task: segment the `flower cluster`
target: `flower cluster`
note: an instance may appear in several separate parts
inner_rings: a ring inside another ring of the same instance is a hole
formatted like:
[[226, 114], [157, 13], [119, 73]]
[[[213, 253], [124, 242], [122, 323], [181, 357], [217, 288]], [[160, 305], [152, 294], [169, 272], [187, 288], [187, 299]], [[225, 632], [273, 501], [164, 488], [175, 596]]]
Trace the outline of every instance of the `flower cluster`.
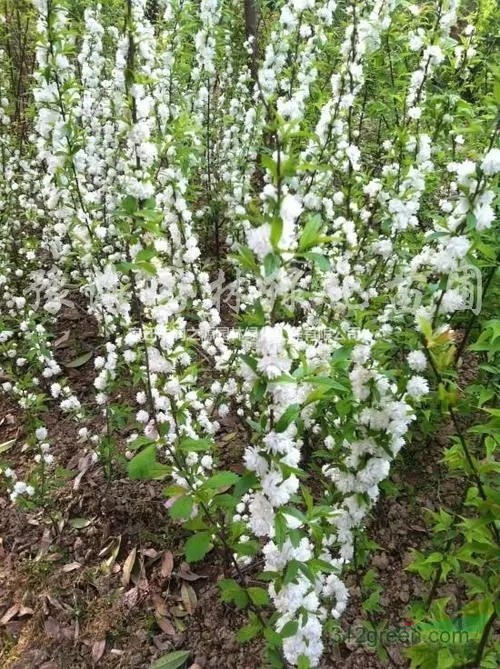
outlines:
[[[167, 506], [174, 518], [185, 520], [205, 553], [217, 544], [237, 572], [261, 553], [267, 593], [275, 608], [274, 637], [281, 634], [283, 655], [291, 665], [317, 666], [324, 650], [323, 627], [343, 614], [350, 597], [341, 575], [354, 558], [355, 540], [423, 403], [432, 395], [428, 342], [437, 349], [453, 341], [453, 314], [472, 307], [470, 287], [495, 232], [495, 187], [500, 165], [489, 91], [471, 103], [457, 82], [456, 68], [465, 73], [478, 54], [475, 28], [460, 19], [456, 0], [440, 0], [420, 7], [390, 0], [289, 0], [264, 10], [270, 26], [255, 51], [251, 41], [241, 44], [244, 19], [234, 0], [159, 0], [155, 19], [148, 17], [146, 0], [127, 0], [122, 17], [110, 19], [105, 4], [90, 3], [80, 23], [58, 1], [35, 0], [38, 16], [35, 72], [32, 81], [33, 125], [22, 142], [11, 121], [14, 91], [0, 87], [0, 265], [0, 370], [3, 386], [34, 417], [29, 445], [44, 482], [54, 462], [41, 415], [48, 400], [78, 420], [79, 435], [103, 462], [115, 437], [113, 419], [116, 397], [125, 383], [134, 389], [126, 403], [136, 424], [125, 446], [132, 477], [170, 478]], [[69, 285], [99, 329], [100, 345], [95, 355], [92, 406], [104, 429], [91, 431], [80, 400], [67, 383], [54, 351], [54, 327], [64, 307]], [[230, 315], [216, 310], [210, 282], [221, 264], [238, 278], [238, 301]], [[233, 471], [221, 471], [220, 462], [231, 458], [217, 434], [229, 415], [246, 435], [241, 462], [231, 463]], [[11, 499], [34, 497], [36, 488], [5, 467]], [[473, 112], [481, 117], [480, 132], [463, 131]], [[0, 74], [11, 67], [6, 52], [0, 49]], [[256, 73], [251, 65], [254, 53], [262, 54]]]

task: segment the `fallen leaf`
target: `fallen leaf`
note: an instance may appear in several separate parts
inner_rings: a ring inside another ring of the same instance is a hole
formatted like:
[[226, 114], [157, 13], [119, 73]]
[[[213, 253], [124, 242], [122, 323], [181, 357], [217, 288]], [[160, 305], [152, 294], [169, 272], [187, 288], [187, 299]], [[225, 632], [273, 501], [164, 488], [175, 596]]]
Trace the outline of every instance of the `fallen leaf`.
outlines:
[[34, 560], [36, 562], [40, 561], [44, 557], [48, 551], [50, 547], [51, 543], [51, 536], [50, 531], [47, 527], [43, 533], [42, 538], [40, 542], [40, 548]]
[[193, 614], [196, 608], [197, 604], [197, 598], [196, 594], [194, 590], [191, 585], [186, 584], [181, 585], [181, 596], [183, 604], [187, 612], [191, 615]]
[[179, 573], [180, 578], [184, 580], [192, 582], [196, 581], [200, 579], [205, 579], [209, 577], [202, 575], [196, 574], [192, 572], [187, 562], [183, 562], [180, 566]]
[[159, 650], [163, 652], [169, 650], [171, 647], [171, 641], [166, 640], [164, 639], [164, 635], [160, 633], [160, 634], [153, 635], [152, 640], [155, 646]]
[[72, 563], [67, 564], [62, 567], [62, 571], [67, 573], [78, 569], [82, 566], [80, 563], [76, 562], [72, 562]]
[[235, 432], [230, 432], [220, 437], [220, 440], [225, 442], [226, 441], [231, 441], [238, 437], [238, 434]]
[[139, 595], [139, 591], [137, 587], [133, 587], [124, 594], [123, 599], [124, 604], [129, 608], [133, 608], [136, 604], [138, 600]]
[[87, 527], [91, 524], [92, 520], [88, 520], [90, 519], [75, 517], [77, 518], [72, 518], [68, 520], [68, 524], [74, 529], [83, 529]]
[[420, 532], [426, 534], [428, 533], [428, 529], [427, 529], [424, 527], [417, 525], [409, 525], [410, 529], [415, 530], [413, 531]]
[[121, 544], [121, 536], [114, 538], [99, 554], [99, 558], [109, 554], [109, 558], [101, 563], [101, 568], [106, 572], [111, 572], [113, 566], [115, 562], [119, 552]]
[[158, 557], [159, 553], [153, 548], [144, 548], [139, 551], [143, 556], [148, 557], [154, 559]]
[[[46, 594], [45, 597], [48, 602], [55, 608], [61, 611], [65, 610], [64, 606], [55, 598], [48, 594]], [[47, 611], [48, 613], [48, 609], [47, 607]]]
[[68, 363], [64, 363], [66, 368], [78, 368], [82, 366], [88, 362], [93, 356], [93, 352], [89, 351], [79, 356]]
[[170, 636], [176, 636], [176, 631], [171, 622], [167, 618], [160, 616], [155, 616], [159, 628], [165, 633]]
[[125, 561], [123, 567], [123, 571], [121, 581], [124, 586], [128, 585], [130, 581], [130, 577], [136, 560], [137, 550], [135, 546], [129, 554]]
[[162, 578], [169, 578], [172, 574], [174, 563], [173, 555], [171, 551], [165, 551], [163, 556], [161, 565], [160, 574]]
[[145, 565], [143, 556], [139, 554], [138, 558], [137, 563], [138, 568], [134, 570], [134, 572], [131, 577], [131, 579], [135, 585], [144, 590], [149, 590], [149, 585]]
[[20, 609], [20, 607], [18, 604], [14, 604], [7, 610], [0, 620], [0, 626], [6, 625], [9, 621], [17, 615]]
[[15, 443], [17, 439], [9, 439], [11, 440], [6, 441], [1, 444], [0, 445], [0, 453], [4, 453], [10, 450]]
[[91, 651], [92, 659], [97, 664], [102, 657], [104, 653], [106, 645], [106, 639], [94, 642], [92, 646], [92, 653]]
[[65, 343], [69, 340], [70, 334], [70, 330], [67, 330], [63, 332], [63, 333], [59, 338], [55, 340], [53, 346], [55, 349], [59, 348]]
[[174, 620], [176, 630], [178, 634], [181, 633], [185, 632], [187, 628], [187, 626], [183, 621], [183, 619], [176, 617]]
[[61, 629], [59, 624], [54, 618], [50, 617], [45, 620], [44, 625], [45, 630], [46, 634], [49, 638], [55, 639], [59, 639], [61, 635]]
[[170, 610], [173, 615], [177, 618], [187, 617], [188, 613], [185, 609], [185, 608], [178, 606], [172, 606]]
[[18, 617], [22, 617], [28, 615], [33, 615], [34, 611], [31, 607], [28, 607], [21, 605], [18, 613]]
[[152, 596], [152, 600], [155, 610], [156, 615], [162, 617], [167, 616], [168, 611], [165, 600], [161, 596], [155, 592]]
[[85, 469], [79, 473], [75, 478], [73, 484], [73, 490], [76, 491], [79, 489], [81, 482], [82, 479], [85, 474], [88, 470], [89, 469]]

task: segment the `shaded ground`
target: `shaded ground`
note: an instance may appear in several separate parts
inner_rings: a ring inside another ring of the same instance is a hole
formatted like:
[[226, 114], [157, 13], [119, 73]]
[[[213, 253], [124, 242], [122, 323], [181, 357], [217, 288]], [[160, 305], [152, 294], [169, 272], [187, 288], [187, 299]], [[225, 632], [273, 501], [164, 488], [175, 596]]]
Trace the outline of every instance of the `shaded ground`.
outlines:
[[[107, 481], [100, 466], [93, 466], [76, 438], [77, 426], [54, 407], [47, 412], [46, 421], [55, 457], [69, 471], [67, 481], [58, 491], [48, 519], [38, 512], [24, 513], [11, 506], [5, 494], [0, 499], [0, 666], [5, 669], [83, 669], [97, 666], [106, 669], [147, 669], [155, 658], [176, 649], [189, 649], [195, 669], [254, 669], [265, 666], [259, 641], [241, 646], [234, 637], [246, 617], [220, 603], [216, 581], [225, 575], [219, 555], [192, 570], [181, 560], [182, 527], [172, 523], [162, 502], [161, 484], [146, 484], [122, 478]], [[461, 495], [461, 482], [445, 477], [439, 462], [447, 442], [446, 429], [435, 438], [416, 440], [404, 450], [404, 460], [396, 465], [386, 489], [391, 493], [382, 497], [369, 522], [368, 535], [378, 548], [356, 575], [348, 576], [352, 599], [342, 623], [345, 634], [351, 629], [351, 637], [327, 647], [321, 669], [407, 667], [401, 645], [387, 647], [391, 659], [380, 660], [371, 644], [361, 643], [357, 631], [367, 617], [361, 608], [360, 578], [371, 565], [382, 588], [381, 610], [371, 620], [387, 620], [389, 628], [404, 626], [408, 601], [422, 593], [421, 581], [405, 570], [411, 548], [425, 549], [429, 539], [425, 524], [425, 508], [436, 508], [445, 500], [448, 506]], [[0, 442], [17, 439], [8, 457], [22, 469], [23, 414], [9, 398], [0, 395]], [[64, 318], [60, 325], [62, 333], [70, 330], [70, 336], [60, 345], [62, 361], [95, 349], [99, 343], [93, 326], [75, 328]], [[227, 467], [237, 461], [242, 439], [229, 419], [221, 434], [221, 446], [227, 450]], [[69, 371], [70, 381], [84, 400], [91, 386], [93, 371], [91, 361]]]
[[[234, 637], [245, 617], [219, 603], [216, 581], [224, 572], [215, 555], [210, 562], [191, 571], [178, 554], [184, 531], [170, 521], [161, 501], [161, 485], [134, 482], [125, 478], [107, 482], [98, 466], [85, 471], [75, 492], [75, 480], [87, 463], [75, 452], [74, 427], [68, 419], [48, 418], [47, 423], [57, 445], [57, 455], [72, 470], [72, 478], [58, 494], [53, 526], [44, 521], [39, 513], [25, 514], [1, 499], [0, 538], [0, 640], [0, 662], [5, 669], [63, 669], [91, 667], [140, 669], [149, 667], [154, 658], [173, 649], [190, 649], [193, 661], [203, 668], [252, 669], [264, 666], [258, 643], [240, 646]], [[422, 549], [428, 540], [423, 509], [437, 507], [442, 496], [448, 501], [460, 491], [456, 481], [442, 478], [439, 462], [446, 437], [442, 436], [423, 448], [421, 444], [407, 447], [405, 468], [396, 468], [392, 478], [398, 485], [398, 495], [382, 498], [369, 524], [368, 535], [379, 547], [370, 562], [382, 587], [382, 611], [376, 618], [385, 618], [394, 628], [404, 624], [407, 602], [422, 591], [419, 579], [404, 570], [411, 547]], [[387, 661], [380, 661], [371, 645], [357, 643], [357, 632], [351, 639], [329, 647], [321, 666], [325, 669], [387, 667]], [[5, 398], [0, 398], [0, 442], [19, 434], [19, 415]], [[342, 623], [344, 630], [358, 630], [365, 616], [360, 608], [360, 587], [351, 575], [352, 601]], [[407, 665], [400, 646], [388, 648], [395, 666]]]

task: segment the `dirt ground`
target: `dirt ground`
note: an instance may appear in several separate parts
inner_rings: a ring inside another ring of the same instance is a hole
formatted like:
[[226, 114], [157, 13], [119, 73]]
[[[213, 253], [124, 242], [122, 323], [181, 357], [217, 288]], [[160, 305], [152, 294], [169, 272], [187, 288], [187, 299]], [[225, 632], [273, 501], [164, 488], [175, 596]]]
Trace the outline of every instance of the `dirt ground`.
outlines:
[[[246, 616], [219, 602], [217, 579], [226, 576], [221, 558], [213, 552], [201, 566], [188, 567], [181, 555], [183, 528], [170, 520], [161, 498], [162, 485], [132, 481], [124, 477], [107, 481], [100, 466], [91, 465], [84, 444], [77, 443], [77, 424], [61, 414], [54, 403], [45, 416], [54, 455], [67, 471], [66, 481], [56, 493], [53, 504], [43, 517], [40, 511], [26, 512], [15, 509], [0, 488], [0, 666], [4, 669], [147, 669], [157, 657], [177, 649], [188, 650], [195, 669], [254, 669], [266, 666], [260, 641], [240, 645], [235, 637]], [[425, 521], [425, 509], [434, 509], [444, 502], [451, 506], [461, 493], [461, 482], [445, 476], [440, 460], [448, 439], [445, 428], [435, 437], [417, 439], [406, 447], [392, 471], [390, 482], [367, 524], [367, 535], [375, 548], [366, 565], [347, 577], [352, 599], [341, 624], [345, 632], [358, 628], [367, 618], [361, 607], [360, 579], [368, 568], [374, 568], [381, 586], [381, 611], [373, 615], [373, 621], [387, 620], [389, 627], [407, 624], [407, 602], [423, 593], [419, 578], [405, 570], [412, 548], [423, 550], [430, 543]], [[336, 643], [329, 642], [320, 669], [373, 669], [408, 666], [401, 645], [388, 646], [389, 659], [379, 660], [373, 647], [352, 637]], [[24, 416], [10, 398], [0, 395], [0, 443], [16, 439], [8, 458], [22, 471]], [[63, 362], [99, 345], [94, 326], [75, 327], [79, 314], [66, 314], [60, 324], [61, 335], [70, 331], [58, 354]], [[68, 372], [71, 384], [90, 405], [92, 361]], [[239, 454], [243, 437], [228, 420], [219, 439], [228, 453]]]

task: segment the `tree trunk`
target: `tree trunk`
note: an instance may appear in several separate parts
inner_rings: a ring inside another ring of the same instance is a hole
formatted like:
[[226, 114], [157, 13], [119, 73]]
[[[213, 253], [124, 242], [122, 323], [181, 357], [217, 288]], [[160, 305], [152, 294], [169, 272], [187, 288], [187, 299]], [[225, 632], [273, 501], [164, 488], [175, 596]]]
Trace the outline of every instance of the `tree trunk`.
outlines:
[[244, 0], [245, 16], [245, 32], [247, 41], [251, 37], [253, 37], [252, 47], [251, 62], [250, 67], [253, 78], [255, 79], [257, 75], [257, 64], [258, 42], [258, 21], [259, 17], [258, 4], [258, 0]]

